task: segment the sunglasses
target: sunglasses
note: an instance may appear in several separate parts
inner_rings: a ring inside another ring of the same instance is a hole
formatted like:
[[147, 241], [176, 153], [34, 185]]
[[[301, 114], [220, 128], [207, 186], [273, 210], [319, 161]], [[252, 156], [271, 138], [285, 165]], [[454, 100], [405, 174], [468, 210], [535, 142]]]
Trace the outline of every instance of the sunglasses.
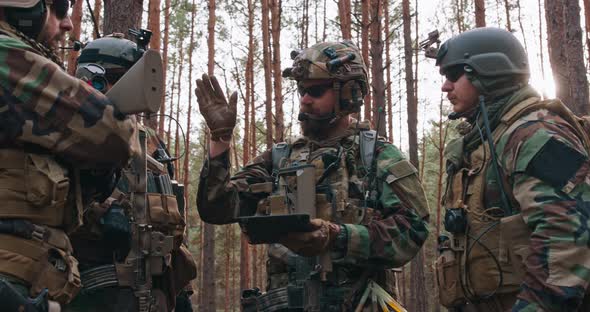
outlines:
[[455, 83], [457, 80], [461, 78], [465, 72], [465, 70], [464, 65], [457, 65], [451, 67], [446, 70], [444, 74], [445, 78], [451, 82]]
[[71, 4], [70, 0], [53, 0], [51, 6], [52, 9], [55, 14], [56, 17], [61, 20], [67, 17], [68, 17], [69, 10], [71, 6]]
[[305, 94], [307, 94], [314, 98], [318, 98], [324, 95], [327, 90], [331, 89], [333, 86], [330, 82], [330, 84], [317, 85], [313, 85], [308, 87], [304, 87], [300, 84], [299, 86], [298, 84], [298, 92], [302, 98]]

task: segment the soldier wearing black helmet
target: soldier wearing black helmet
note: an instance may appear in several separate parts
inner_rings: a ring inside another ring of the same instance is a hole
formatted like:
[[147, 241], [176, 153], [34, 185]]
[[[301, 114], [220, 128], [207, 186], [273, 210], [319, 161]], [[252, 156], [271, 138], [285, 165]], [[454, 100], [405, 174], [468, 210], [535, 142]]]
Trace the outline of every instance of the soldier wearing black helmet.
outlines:
[[[365, 124], [353, 120], [349, 114], [358, 112], [368, 91], [367, 71], [358, 48], [351, 41], [319, 43], [302, 51], [292, 52], [293, 66], [283, 71], [283, 76], [296, 81], [300, 99], [299, 115], [303, 136], [278, 144], [253, 160], [230, 179], [229, 145], [236, 121], [237, 95], [231, 95], [228, 103], [216, 78], [205, 75], [197, 81], [196, 92], [201, 112], [212, 132], [209, 156], [202, 170], [197, 203], [201, 219], [218, 225], [240, 221], [253, 243], [259, 239], [254, 232], [272, 228], [273, 224], [264, 224], [264, 220], [290, 220], [280, 211], [290, 210], [310, 216], [311, 221], [300, 229], [287, 230], [279, 228], [276, 235], [259, 240], [270, 242], [267, 262], [268, 286], [263, 295], [256, 289], [244, 292], [243, 304], [246, 311], [364, 311], [381, 302], [394, 305], [391, 268], [401, 266], [414, 257], [427, 237], [428, 206], [416, 170], [396, 147], [382, 140]], [[263, 220], [258, 229], [250, 227], [245, 220]], [[291, 172], [300, 168], [306, 173], [283, 177], [284, 172]], [[294, 202], [300, 203], [311, 200], [307, 205], [292, 206]], [[303, 175], [312, 180], [303, 182]]]
[[559, 100], [544, 100], [528, 83], [530, 72], [529, 63], [524, 48], [511, 32], [495, 28], [477, 28], [455, 36], [443, 43], [436, 56], [436, 63], [445, 79], [442, 88], [453, 107], [449, 119], [463, 118], [465, 125], [461, 137], [449, 143], [446, 150], [448, 180], [444, 203], [446, 211], [444, 225], [447, 232], [438, 239], [440, 256], [436, 263], [439, 297], [442, 304], [454, 311], [589, 311], [590, 301], [587, 292], [590, 275], [582, 272], [590, 272], [590, 222], [588, 218], [590, 194], [588, 149], [590, 142], [579, 121]]
[[[141, 312], [135, 292], [137, 287], [133, 282], [136, 278], [136, 273], [118, 269], [128, 258], [133, 256], [130, 252], [130, 244], [134, 241], [130, 224], [137, 217], [130, 189], [134, 176], [131, 168], [124, 168], [117, 189], [103, 202], [97, 202], [90, 204], [84, 216], [84, 225], [71, 235], [74, 253], [80, 264], [80, 270], [83, 287], [81, 293], [65, 308], [65, 312]], [[161, 250], [163, 269], [154, 265], [152, 277], [150, 311], [174, 311], [183, 312], [192, 311], [189, 297], [192, 292], [189, 282], [196, 277], [196, 265], [187, 247], [182, 245], [185, 221], [181, 218], [184, 211], [182, 186], [175, 181], [173, 161], [163, 141], [159, 138], [154, 130], [144, 126], [139, 126], [146, 134], [148, 159], [147, 178], [146, 176], [151, 226], [154, 235], [160, 233], [170, 240], [170, 250]], [[124, 38], [124, 34], [116, 33], [90, 42], [82, 50], [78, 59], [76, 75], [103, 93], [107, 93], [133, 66], [144, 55], [145, 47], [139, 39], [139, 44]], [[182, 300], [179, 305], [186, 308], [180, 310], [176, 300]]]
[[2, 311], [57, 311], [77, 294], [81, 285], [77, 261], [73, 256], [72, 246], [67, 234], [80, 225], [85, 203], [104, 197], [103, 191], [110, 194], [113, 177], [113, 168], [121, 168], [135, 151], [129, 143], [135, 128], [131, 120], [121, 115], [108, 99], [82, 81], [68, 75], [63, 69], [63, 65], [54, 52], [62, 38], [73, 27], [68, 12], [73, 0], [0, 0], [0, 99], [0, 233], [0, 303]]

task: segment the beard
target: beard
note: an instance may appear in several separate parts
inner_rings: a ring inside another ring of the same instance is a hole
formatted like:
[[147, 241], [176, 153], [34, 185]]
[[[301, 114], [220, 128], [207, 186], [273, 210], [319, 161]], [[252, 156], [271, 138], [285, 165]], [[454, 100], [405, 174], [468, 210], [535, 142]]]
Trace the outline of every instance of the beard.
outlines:
[[300, 125], [302, 132], [304, 136], [316, 140], [324, 140], [329, 138], [334, 135], [334, 129], [339, 127], [338, 126], [341, 122], [343, 118], [339, 117], [331, 122], [328, 120], [319, 120], [307, 119], [300, 121]]

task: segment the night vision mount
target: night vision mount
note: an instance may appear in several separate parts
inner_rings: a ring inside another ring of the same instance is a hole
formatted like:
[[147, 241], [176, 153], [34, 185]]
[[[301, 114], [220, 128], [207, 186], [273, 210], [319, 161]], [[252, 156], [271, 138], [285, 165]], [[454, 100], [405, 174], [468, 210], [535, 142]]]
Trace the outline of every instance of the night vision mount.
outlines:
[[149, 44], [152, 36], [152, 32], [150, 30], [144, 29], [138, 29], [140, 30], [133, 29], [129, 29], [128, 32], [135, 40], [138, 46], [138, 50], [139, 49], [143, 51], [146, 51]]
[[440, 34], [438, 30], [433, 30], [435, 31], [431, 31], [428, 35], [428, 38], [420, 42], [419, 45], [420, 49], [424, 51], [427, 58], [431, 58], [436, 59], [441, 41], [440, 42], [439, 36], [440, 38]]

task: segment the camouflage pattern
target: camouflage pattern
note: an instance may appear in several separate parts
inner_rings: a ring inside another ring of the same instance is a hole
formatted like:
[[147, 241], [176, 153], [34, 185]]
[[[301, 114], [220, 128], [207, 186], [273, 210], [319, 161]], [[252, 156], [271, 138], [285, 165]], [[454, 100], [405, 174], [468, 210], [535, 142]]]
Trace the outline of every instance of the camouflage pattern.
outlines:
[[363, 104], [364, 97], [368, 92], [368, 78], [367, 69], [359, 49], [355, 44], [350, 41], [344, 41], [342, 42], [325, 42], [319, 43], [301, 51], [292, 51], [291, 56], [294, 61], [292, 67], [286, 68], [283, 72], [283, 76], [297, 81], [299, 84], [303, 81], [324, 80], [332, 82], [337, 98], [337, 105], [334, 112], [341, 116], [351, 113], [358, 112]]
[[[347, 240], [346, 252], [334, 260], [335, 272], [344, 267], [348, 268], [347, 272], [356, 272], [338, 286], [347, 288], [361, 277], [361, 272], [374, 267], [377, 275], [382, 276], [386, 268], [399, 267], [410, 261], [419, 250], [428, 235], [427, 220], [428, 208], [425, 200], [421, 202], [422, 207], [416, 207], [408, 195], [412, 191], [416, 198], [425, 198], [415, 170], [397, 180], [392, 174], [393, 168], [407, 160], [395, 146], [379, 140], [377, 150], [377, 201], [375, 209], [363, 208], [371, 216], [365, 216], [360, 224], [348, 223], [342, 225], [346, 228]], [[254, 184], [272, 181], [272, 152], [270, 149], [254, 159], [234, 176], [230, 177], [230, 165], [228, 152], [206, 161], [202, 169], [197, 204], [201, 218], [207, 222], [217, 224], [235, 223], [236, 217], [255, 214], [258, 204], [270, 194], [251, 188]], [[317, 150], [343, 146], [345, 151], [343, 159], [348, 177], [348, 205], [340, 208], [345, 209], [352, 209], [351, 204], [360, 202], [364, 197], [364, 193], [356, 186], [367, 173], [367, 168], [362, 167], [359, 153], [358, 138], [353, 132], [344, 134], [331, 142], [318, 142], [303, 138], [296, 139], [290, 143], [293, 149], [292, 154], [297, 154], [299, 149], [306, 147], [312, 151], [309, 158], [311, 163]], [[286, 286], [286, 277], [278, 281], [275, 276], [283, 271], [275, 261], [269, 261], [267, 271], [276, 275], [269, 277], [269, 290]], [[326, 179], [335, 186], [340, 169], [330, 173]], [[335, 192], [336, 203], [341, 192]], [[339, 298], [346, 297], [347, 292], [343, 291]], [[338, 288], [333, 286], [328, 287], [336, 292]], [[346, 220], [346, 210], [341, 218]], [[269, 252], [274, 260], [271, 247]], [[404, 187], [412, 184], [411, 189]]]
[[[517, 202], [525, 222], [531, 230], [529, 256], [525, 259], [526, 271], [513, 311], [575, 311], [580, 308], [590, 281], [590, 221], [589, 217], [590, 183], [588, 176], [590, 169], [587, 152], [571, 126], [559, 116], [546, 110], [538, 110], [525, 115], [509, 127], [505, 134], [501, 136], [496, 151], [505, 175], [511, 182], [511, 195]], [[568, 171], [571, 163], [574, 167], [571, 175], [565, 177], [569, 182], [562, 183], [542, 174], [535, 166], [535, 157], [546, 155], [555, 157], [543, 157], [543, 169], [555, 177], [562, 171]]]
[[[489, 157], [487, 143], [469, 155], [463, 155], [470, 166], [464, 167], [467, 186], [457, 186], [457, 179], [450, 180], [450, 188], [445, 197], [445, 208], [455, 208], [464, 204], [467, 209], [471, 249], [469, 259], [470, 272], [467, 280], [480, 296], [489, 293], [495, 293], [489, 300], [494, 307], [480, 305], [474, 300], [476, 310], [503, 311], [512, 304], [512, 311], [587, 311], [590, 306], [585, 298], [590, 280], [590, 221], [589, 217], [590, 183], [587, 176], [590, 172], [587, 150], [574, 128], [559, 115], [546, 109], [537, 109], [525, 112], [513, 121], [508, 116], [516, 109], [503, 112], [501, 125], [492, 131], [496, 142], [495, 150], [502, 171], [504, 187], [515, 215], [508, 218], [502, 218], [499, 183]], [[536, 104], [540, 99], [532, 96], [523, 102], [507, 103], [507, 107], [525, 107]], [[468, 199], [471, 195], [476, 196], [480, 189], [477, 176], [482, 176], [482, 201], [478, 206], [477, 199]], [[452, 189], [468, 189], [465, 202], [461, 202]], [[522, 226], [511, 227], [504, 221], [515, 218], [522, 219]], [[498, 287], [499, 276], [498, 265], [502, 266], [503, 274], [502, 286]], [[479, 244], [473, 243], [474, 237], [480, 237]], [[474, 309], [467, 304], [467, 312]], [[483, 162], [485, 170], [478, 169]], [[460, 270], [466, 274], [462, 264]]]
[[123, 166], [139, 145], [129, 143], [135, 133], [134, 120], [122, 116], [104, 96], [84, 82], [70, 76], [55, 63], [45, 57], [10, 32], [10, 26], [4, 24], [0, 29], [0, 63], [4, 64], [0, 69], [0, 147], [13, 147], [36, 146], [54, 154], [80, 168], [86, 168]]

